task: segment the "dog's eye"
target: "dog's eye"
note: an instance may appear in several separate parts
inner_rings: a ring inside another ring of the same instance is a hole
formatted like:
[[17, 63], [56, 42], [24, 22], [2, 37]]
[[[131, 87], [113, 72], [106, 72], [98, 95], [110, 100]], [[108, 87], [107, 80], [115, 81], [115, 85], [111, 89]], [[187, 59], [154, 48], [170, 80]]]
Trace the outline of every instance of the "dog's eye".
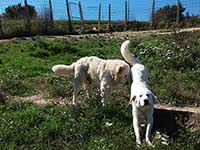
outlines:
[[142, 97], [142, 95], [139, 95], [139, 97]]
[[149, 94], [146, 94], [147, 97], [149, 97]]

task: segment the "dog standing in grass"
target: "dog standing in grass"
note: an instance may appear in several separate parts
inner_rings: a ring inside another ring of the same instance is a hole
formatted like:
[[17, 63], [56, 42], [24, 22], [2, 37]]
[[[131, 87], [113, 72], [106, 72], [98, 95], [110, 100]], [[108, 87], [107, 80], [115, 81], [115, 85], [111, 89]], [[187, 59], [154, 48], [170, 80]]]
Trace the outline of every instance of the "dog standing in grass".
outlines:
[[146, 142], [150, 145], [152, 145], [150, 141], [150, 137], [153, 124], [153, 120], [154, 104], [157, 103], [157, 99], [155, 95], [149, 90], [147, 78], [147, 71], [146, 67], [142, 64], [140, 62], [129, 50], [129, 47], [130, 41], [128, 40], [121, 44], [121, 53], [123, 57], [132, 67], [131, 66], [132, 80], [133, 80], [131, 86], [131, 95], [130, 102], [132, 105], [133, 125], [136, 137], [136, 143], [141, 146], [141, 139], [139, 130], [141, 118], [143, 116], [146, 118], [147, 122], [146, 132], [145, 134]]
[[73, 99], [72, 103], [75, 104], [76, 99], [79, 92], [82, 86], [83, 86], [87, 93], [87, 94], [89, 98], [92, 89], [94, 85], [94, 83], [96, 83], [100, 84], [100, 94], [102, 98], [102, 103], [104, 106], [104, 101], [109, 99], [110, 95], [111, 89], [115, 87], [121, 83], [127, 83], [130, 78], [130, 68], [128, 64], [124, 61], [116, 59], [110, 59], [106, 60], [93, 56], [89, 57], [84, 57], [75, 62], [70, 65], [56, 65], [52, 67], [53, 72], [54, 72], [59, 75], [66, 76], [72, 73], [74, 73], [74, 80], [73, 85], [74, 89], [73, 94]]

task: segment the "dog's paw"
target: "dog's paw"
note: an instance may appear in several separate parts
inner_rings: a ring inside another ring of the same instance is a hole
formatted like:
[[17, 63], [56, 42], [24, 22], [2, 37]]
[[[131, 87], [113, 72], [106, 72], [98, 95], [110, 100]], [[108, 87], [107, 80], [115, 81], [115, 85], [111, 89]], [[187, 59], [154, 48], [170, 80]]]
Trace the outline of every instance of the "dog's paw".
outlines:
[[74, 106], [77, 104], [74, 102], [70, 103]]
[[140, 147], [142, 143], [141, 144], [141, 140], [136, 140], [136, 146], [139, 148]]
[[149, 140], [146, 141], [148, 145], [149, 146], [154, 148], [155, 147]]

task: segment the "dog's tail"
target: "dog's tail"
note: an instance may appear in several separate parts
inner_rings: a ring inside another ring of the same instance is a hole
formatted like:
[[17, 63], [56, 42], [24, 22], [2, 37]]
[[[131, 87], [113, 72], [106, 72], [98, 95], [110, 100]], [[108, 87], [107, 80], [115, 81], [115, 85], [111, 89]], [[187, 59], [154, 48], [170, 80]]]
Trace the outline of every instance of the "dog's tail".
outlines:
[[137, 63], [141, 63], [140, 62], [135, 56], [135, 55], [130, 52], [129, 49], [130, 40], [126, 40], [126, 41], [122, 43], [121, 48], [121, 54], [126, 61], [132, 66]]
[[61, 65], [63, 64], [55, 65], [53, 66], [52, 69], [53, 72], [61, 76], [65, 76], [69, 75], [69, 74], [74, 72], [75, 64], [77, 63], [71, 63], [73, 64], [66, 66], [68, 65]]

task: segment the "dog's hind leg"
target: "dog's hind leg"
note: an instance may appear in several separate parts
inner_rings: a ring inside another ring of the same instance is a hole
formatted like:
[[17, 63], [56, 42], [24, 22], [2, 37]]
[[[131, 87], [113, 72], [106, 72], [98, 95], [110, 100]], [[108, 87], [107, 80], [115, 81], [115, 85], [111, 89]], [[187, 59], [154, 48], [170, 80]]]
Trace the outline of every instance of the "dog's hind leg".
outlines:
[[91, 91], [90, 86], [87, 82], [84, 82], [83, 85], [84, 90], [86, 93], [87, 98], [89, 99], [91, 95]]
[[87, 77], [86, 81], [85, 79], [83, 83], [83, 87], [86, 93], [87, 98], [89, 99], [91, 95], [92, 85], [92, 79], [89, 77]]
[[109, 99], [110, 95], [110, 85], [108, 83], [103, 80], [102, 79], [100, 86], [101, 95], [102, 99], [101, 101], [103, 106], [105, 106], [105, 101]]
[[73, 94], [72, 104], [74, 105], [77, 103], [75, 101], [77, 100], [78, 94], [80, 90], [82, 85], [82, 80], [81, 82], [80, 77], [79, 79], [78, 77], [74, 79], [73, 86], [74, 87]]

